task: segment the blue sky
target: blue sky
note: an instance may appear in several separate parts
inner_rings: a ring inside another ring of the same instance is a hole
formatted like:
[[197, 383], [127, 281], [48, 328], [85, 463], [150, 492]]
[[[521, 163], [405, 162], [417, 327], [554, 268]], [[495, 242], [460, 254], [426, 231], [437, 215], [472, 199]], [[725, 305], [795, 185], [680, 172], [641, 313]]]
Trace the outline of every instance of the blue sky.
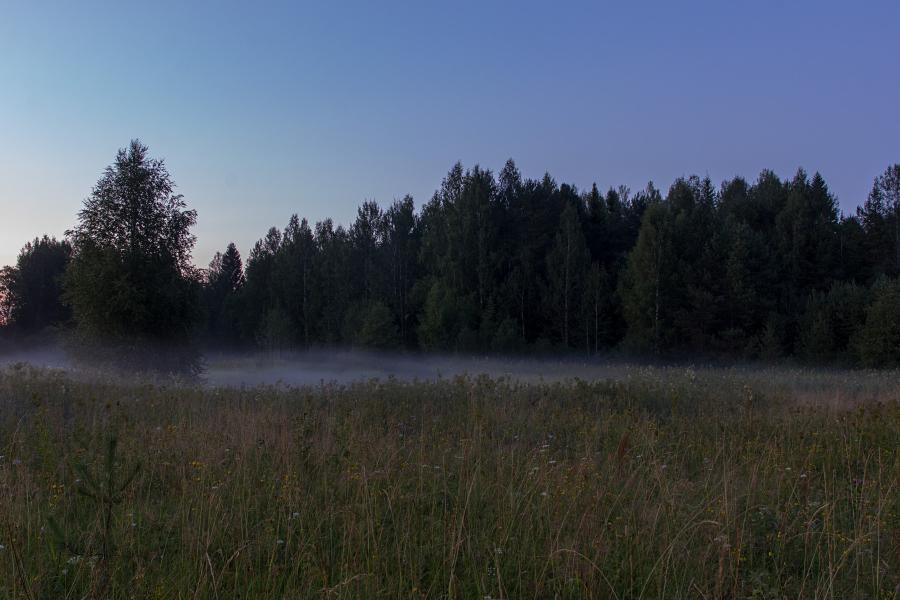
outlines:
[[59, 236], [74, 223], [80, 204], [118, 149], [137, 136], [166, 162], [187, 202], [199, 212], [195, 258], [201, 265], [233, 239], [244, 254], [271, 224], [282, 227], [294, 211], [314, 221], [329, 216], [347, 224], [361, 201], [373, 198], [385, 204], [410, 192], [421, 206], [455, 161], [498, 169], [512, 156], [526, 176], [551, 175], [584, 188], [593, 183], [641, 188], [651, 179], [665, 190], [678, 175], [707, 174], [717, 182], [739, 173], [753, 179], [763, 167], [788, 177], [799, 167], [821, 171], [847, 212], [863, 201], [874, 176], [900, 158], [899, 2], [722, 2], [410, 2], [236, 3], [214, 2], [0, 2], [0, 265], [12, 262], [23, 242], [43, 232]]

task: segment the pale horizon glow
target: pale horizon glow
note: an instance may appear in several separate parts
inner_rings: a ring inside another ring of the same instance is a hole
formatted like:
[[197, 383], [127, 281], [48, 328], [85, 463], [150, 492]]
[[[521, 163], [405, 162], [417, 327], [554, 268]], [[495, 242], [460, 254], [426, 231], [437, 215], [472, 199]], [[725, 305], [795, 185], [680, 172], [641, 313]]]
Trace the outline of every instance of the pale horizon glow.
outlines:
[[752, 181], [764, 167], [790, 178], [798, 167], [822, 173], [846, 214], [863, 202], [875, 176], [900, 159], [900, 80], [893, 75], [900, 52], [900, 2], [880, 0], [856, 4], [803, 0], [787, 4], [766, 0], [739, 6], [690, 0], [678, 3], [518, 3], [513, 11], [502, 3], [355, 3], [314, 7], [285, 4], [209, 3], [9, 3], [0, 24], [0, 264], [13, 264], [22, 244], [45, 233], [59, 237], [75, 223], [81, 203], [119, 148], [138, 137], [165, 161], [188, 205], [199, 213], [194, 261], [201, 267], [233, 240], [244, 256], [270, 226], [284, 227], [293, 212], [314, 222], [329, 217], [346, 226], [363, 200], [374, 199], [385, 205], [410, 193], [421, 208], [454, 162], [499, 170], [511, 156], [526, 177], [551, 176], [584, 189], [595, 182], [603, 189], [624, 184], [638, 191], [651, 179], [664, 192], [677, 176], [708, 175], [717, 183], [739, 174]]

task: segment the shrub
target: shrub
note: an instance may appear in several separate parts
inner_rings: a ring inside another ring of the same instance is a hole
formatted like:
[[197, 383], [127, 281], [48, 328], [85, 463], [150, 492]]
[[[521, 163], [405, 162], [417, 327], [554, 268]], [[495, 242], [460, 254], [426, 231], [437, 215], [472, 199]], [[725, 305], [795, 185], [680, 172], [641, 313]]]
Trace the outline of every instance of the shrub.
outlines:
[[866, 312], [864, 325], [856, 339], [856, 349], [861, 362], [868, 367], [893, 367], [900, 366], [900, 279], [889, 280], [885, 279], [877, 282], [873, 289], [873, 299]]

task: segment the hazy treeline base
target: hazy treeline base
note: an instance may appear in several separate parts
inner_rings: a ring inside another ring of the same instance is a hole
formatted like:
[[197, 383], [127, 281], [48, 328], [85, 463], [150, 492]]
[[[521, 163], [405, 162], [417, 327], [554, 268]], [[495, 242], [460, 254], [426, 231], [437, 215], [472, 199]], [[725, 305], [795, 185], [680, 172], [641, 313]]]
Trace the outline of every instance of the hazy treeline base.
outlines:
[[771, 370], [757, 373], [642, 369], [615, 381], [528, 385], [482, 378], [404, 384], [396, 381], [339, 387], [214, 389], [130, 383], [121, 379], [79, 381], [63, 375], [17, 368], [0, 372], [0, 598], [49, 598], [493, 598], [896, 598], [900, 579], [900, 403], [894, 374]]
[[294, 215], [283, 230], [273, 228], [251, 249], [245, 265], [237, 248], [231, 244], [202, 271], [189, 264], [196, 213], [187, 209], [163, 165], [137, 141], [121, 152], [86, 201], [77, 225], [63, 242], [44, 237], [25, 246], [15, 267], [4, 269], [0, 289], [7, 330], [27, 333], [74, 323], [75, 339], [134, 346], [199, 342], [217, 346], [279, 348], [348, 345], [365, 347], [454, 351], [545, 352], [562, 350], [594, 353], [617, 349], [642, 353], [690, 352], [697, 355], [771, 359], [792, 355], [820, 363], [897, 365], [900, 355], [900, 164], [878, 176], [864, 204], [851, 216], [840, 215], [823, 178], [800, 171], [788, 182], [765, 170], [753, 184], [737, 176], [717, 187], [707, 178], [678, 179], [664, 195], [651, 184], [636, 194], [624, 188], [581, 192], [548, 176], [524, 180], [511, 160], [498, 173], [455, 165], [419, 213], [408, 196], [384, 208], [366, 201], [347, 229], [327, 220], [312, 225]]

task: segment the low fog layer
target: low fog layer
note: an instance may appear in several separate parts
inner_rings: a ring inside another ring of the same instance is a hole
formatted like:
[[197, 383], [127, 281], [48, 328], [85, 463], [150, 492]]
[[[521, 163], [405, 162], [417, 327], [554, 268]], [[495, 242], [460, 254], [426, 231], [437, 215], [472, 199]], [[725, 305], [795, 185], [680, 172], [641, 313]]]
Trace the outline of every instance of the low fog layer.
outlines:
[[[595, 360], [588, 362], [570, 358], [558, 359], [494, 358], [324, 350], [306, 352], [258, 353], [210, 353], [204, 356], [201, 378], [207, 385], [227, 387], [265, 385], [301, 386], [328, 383], [344, 384], [372, 380], [393, 378], [406, 381], [485, 375], [531, 381], [570, 379], [575, 377], [590, 378], [621, 378], [622, 366], [604, 365]], [[81, 370], [62, 348], [52, 345], [35, 348], [8, 348], [0, 354], [0, 369], [19, 363], [45, 368], [60, 369], [75, 373]]]
[[21, 348], [14, 347], [0, 348], [0, 369], [19, 363], [29, 364], [38, 367], [57, 369], [72, 370], [72, 363], [63, 349], [55, 345], [44, 345], [46, 346]]
[[460, 375], [477, 376], [482, 374], [528, 381], [569, 379], [574, 377], [591, 378], [619, 378], [622, 367], [604, 366], [595, 361], [591, 363], [569, 359], [550, 360], [421, 355], [410, 355], [344, 351], [319, 351], [304, 353], [253, 355], [208, 356], [203, 377], [212, 386], [231, 386], [269, 384], [281, 384], [290, 386], [315, 385], [322, 383], [349, 383], [374, 379], [425, 380], [454, 377]]
[[[717, 385], [741, 379], [755, 388], [806, 403], [842, 405], [900, 396], [900, 370], [873, 371], [808, 368], [797, 366], [733, 365], [729, 366], [652, 364], [595, 358], [588, 360], [575, 357], [542, 358], [510, 358], [440, 355], [399, 354], [352, 351], [318, 350], [292, 353], [210, 353], [204, 357], [200, 383], [214, 387], [234, 387], [268, 385], [290, 387], [347, 384], [392, 378], [403, 381], [419, 381], [483, 375], [523, 382], [550, 382], [573, 380], [663, 380], [671, 378], [696, 380], [707, 385]], [[90, 379], [102, 373], [77, 367], [60, 347], [48, 346], [38, 349], [11, 349], [8, 345], [5, 350], [0, 349], [0, 370], [17, 363], [68, 371], [71, 376]]]

